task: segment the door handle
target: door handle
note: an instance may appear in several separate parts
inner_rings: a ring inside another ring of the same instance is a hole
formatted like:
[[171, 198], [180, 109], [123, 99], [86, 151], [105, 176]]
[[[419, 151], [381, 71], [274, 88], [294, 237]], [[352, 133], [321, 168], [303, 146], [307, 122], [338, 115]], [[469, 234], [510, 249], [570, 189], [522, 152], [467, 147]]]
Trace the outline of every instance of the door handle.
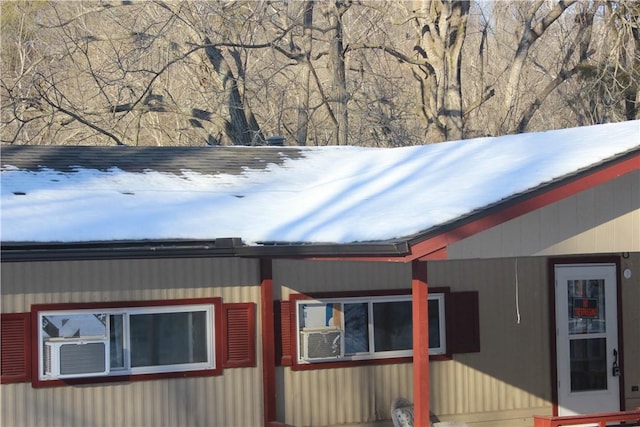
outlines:
[[614, 359], [612, 369], [612, 376], [617, 377], [615, 376], [620, 376], [620, 368], [618, 362], [618, 354], [617, 349], [614, 349], [613, 352]]

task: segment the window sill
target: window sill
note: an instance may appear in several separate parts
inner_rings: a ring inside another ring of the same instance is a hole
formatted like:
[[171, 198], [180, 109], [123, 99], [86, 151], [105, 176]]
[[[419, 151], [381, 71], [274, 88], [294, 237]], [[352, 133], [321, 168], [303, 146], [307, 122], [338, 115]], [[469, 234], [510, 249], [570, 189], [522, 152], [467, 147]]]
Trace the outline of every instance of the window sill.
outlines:
[[[302, 371], [322, 369], [331, 369], [363, 366], [384, 365], [394, 364], [413, 363], [413, 356], [401, 357], [381, 359], [350, 360], [346, 361], [317, 362], [313, 363], [300, 363], [294, 362], [291, 366], [291, 371]], [[429, 356], [429, 361], [434, 362], [449, 361], [453, 359], [452, 355], [446, 354]]]
[[175, 372], [140, 374], [112, 375], [108, 376], [65, 379], [42, 380], [36, 379], [32, 381], [32, 388], [42, 388], [68, 386], [74, 386], [120, 382], [126, 382], [152, 380], [175, 378], [182, 378], [216, 376], [222, 375], [222, 368], [215, 368], [217, 369], [198, 370]]

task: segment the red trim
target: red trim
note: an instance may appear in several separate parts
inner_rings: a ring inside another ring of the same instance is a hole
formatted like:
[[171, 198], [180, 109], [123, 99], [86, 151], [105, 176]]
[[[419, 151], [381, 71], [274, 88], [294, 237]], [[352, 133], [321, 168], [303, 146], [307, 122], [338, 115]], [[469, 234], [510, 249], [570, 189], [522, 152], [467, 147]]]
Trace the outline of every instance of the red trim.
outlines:
[[261, 259], [260, 261], [261, 287], [260, 285], [261, 301], [262, 347], [263, 385], [264, 425], [269, 426], [271, 422], [275, 422], [277, 418], [277, 399], [275, 373], [276, 362], [275, 357], [274, 303], [273, 294], [272, 260], [268, 259]]
[[432, 252], [424, 255], [419, 258], [420, 261], [441, 260], [446, 260], [448, 256], [448, 252], [447, 247], [443, 247]]
[[[623, 323], [622, 316], [621, 282], [620, 271], [620, 258], [615, 256], [571, 256], [567, 257], [562, 257], [550, 258], [547, 265], [548, 267], [549, 317], [550, 356], [551, 390], [552, 416], [558, 416], [558, 392], [557, 385], [558, 381], [557, 362], [556, 323], [555, 308], [556, 310], [555, 287], [555, 266], [565, 264], [579, 264], [612, 263], [616, 265], [617, 306], [618, 338], [618, 348], [620, 365], [624, 373], [624, 362], [623, 358], [624, 352], [623, 344], [624, 340], [622, 328]], [[624, 375], [620, 375], [620, 408], [625, 408], [624, 379]]]
[[265, 424], [266, 427], [295, 427], [281, 422], [276, 421], [272, 421]]
[[274, 303], [274, 320], [276, 324], [274, 332], [277, 334], [275, 341], [276, 345], [276, 364], [280, 366], [290, 366], [293, 364], [292, 357], [292, 344], [290, 324], [291, 301], [288, 301], [278, 301]]
[[[218, 297], [211, 298], [159, 300], [141, 301], [111, 302], [77, 303], [35, 304], [31, 306], [31, 329], [32, 333], [31, 340], [31, 358], [33, 362], [31, 366], [32, 386], [36, 388], [62, 386], [92, 384], [128, 381], [139, 381], [156, 379], [213, 376], [222, 374], [223, 347], [222, 342], [222, 299]], [[216, 367], [212, 369], [190, 371], [144, 374], [132, 374], [117, 376], [66, 379], [62, 380], [39, 380], [39, 368], [38, 339], [39, 334], [38, 327], [38, 313], [42, 311], [71, 310], [102, 308], [147, 307], [185, 305], [196, 305], [199, 304], [212, 304], [214, 308], [214, 347]]]
[[409, 356], [407, 357], [400, 357], [381, 359], [371, 359], [348, 361], [322, 362], [312, 363], [298, 363], [294, 356], [294, 362], [291, 366], [291, 371], [306, 371], [324, 369], [332, 369], [363, 366], [384, 365], [407, 363], [412, 363], [413, 358]]
[[[308, 294], [298, 293], [289, 295], [291, 306], [289, 317], [289, 327], [291, 339], [291, 353], [290, 358], [292, 362], [290, 365], [293, 371], [303, 371], [321, 369], [331, 369], [347, 367], [408, 363], [412, 363], [414, 359], [410, 356], [389, 358], [377, 358], [358, 360], [324, 362], [308, 363], [298, 363], [296, 348], [300, 345], [298, 341], [298, 332], [296, 329], [296, 314], [295, 305], [297, 301], [311, 299], [333, 298], [364, 297], [403, 295], [412, 295], [411, 289], [388, 289], [386, 290], [377, 290], [369, 292], [359, 291], [325, 292]], [[430, 361], [440, 361], [451, 360], [451, 354], [441, 354], [439, 355], [429, 355]], [[450, 287], [435, 287], [430, 289], [428, 293], [450, 293]], [[428, 338], [427, 340], [427, 350], [428, 348]]]
[[446, 341], [447, 355], [480, 352], [480, 335], [479, 312], [479, 291], [462, 291], [460, 292], [450, 292], [445, 295]]
[[557, 359], [556, 325], [555, 300], [555, 265], [556, 263], [554, 259], [549, 259], [547, 263], [548, 291], [549, 302], [547, 306], [549, 310], [549, 319], [550, 361], [551, 385], [551, 393], [552, 415], [557, 416], [558, 414], [558, 394]]
[[412, 264], [412, 285], [413, 339], [413, 372], [414, 394], [413, 398], [414, 404], [414, 423], [418, 426], [425, 426], [430, 425], [430, 394], [429, 386], [430, 382], [429, 375], [429, 324], [428, 303], [427, 262], [414, 261]]
[[0, 316], [0, 337], [2, 341], [0, 360], [1, 364], [0, 369], [0, 383], [4, 384], [6, 383], [27, 382], [31, 381], [31, 336], [30, 313], [2, 313]]
[[[299, 293], [291, 294], [290, 300], [293, 301], [304, 299], [340, 298], [359, 297], [393, 296], [396, 295], [411, 295], [413, 290], [406, 288], [404, 289], [389, 289], [365, 291], [347, 291], [329, 292]], [[431, 287], [429, 293], [433, 294], [438, 293], [445, 293], [450, 292], [450, 287]]]
[[256, 328], [255, 303], [226, 303], [222, 305], [223, 316], [222, 331], [224, 348], [222, 364], [223, 368], [250, 367], [256, 367]]
[[604, 427], [611, 422], [624, 422], [618, 425], [626, 425], [625, 421], [632, 421], [635, 426], [640, 420], [640, 408], [637, 409], [630, 411], [613, 412], [567, 416], [533, 416], [534, 422], [534, 427], [555, 427], [575, 425], [589, 423], [597, 423], [599, 427]]
[[640, 153], [623, 161], [581, 177], [562, 185], [522, 201], [511, 206], [506, 207], [484, 217], [475, 220], [411, 246], [412, 254], [407, 258], [416, 259], [443, 250], [449, 245], [500, 224], [576, 194], [580, 192], [604, 183], [636, 170], [640, 169]]
[[100, 308], [113, 308], [136, 307], [149, 307], [162, 306], [185, 305], [213, 304], [216, 310], [220, 308], [216, 305], [222, 303], [221, 297], [210, 297], [208, 298], [174, 299], [160, 300], [151, 300], [147, 301], [143, 300], [129, 301], [103, 302], [69, 303], [34, 304], [31, 308], [31, 313], [42, 311], [71, 310], [76, 310]]

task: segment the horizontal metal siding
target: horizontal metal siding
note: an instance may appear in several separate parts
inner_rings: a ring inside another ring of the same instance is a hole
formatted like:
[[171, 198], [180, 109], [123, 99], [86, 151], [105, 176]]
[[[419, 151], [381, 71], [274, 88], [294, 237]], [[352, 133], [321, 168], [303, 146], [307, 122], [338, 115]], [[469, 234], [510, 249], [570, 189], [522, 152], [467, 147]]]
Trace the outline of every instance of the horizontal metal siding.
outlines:
[[242, 426], [262, 426], [262, 397], [247, 388], [235, 399], [231, 398], [239, 385], [253, 384], [253, 379], [246, 381], [241, 369], [225, 371], [224, 378], [215, 379], [205, 378], [177, 379], [136, 382], [117, 384], [46, 389], [32, 389], [28, 383], [2, 385], [2, 426], [126, 426], [219, 426], [223, 427]]
[[[284, 400], [279, 409], [279, 418], [292, 425], [299, 426], [322, 426], [371, 422], [390, 419], [389, 411], [392, 400], [399, 396], [411, 397], [413, 393], [412, 364], [399, 364], [305, 371], [293, 371], [288, 368], [277, 369], [278, 396], [284, 396]], [[273, 272], [276, 298], [288, 299], [294, 293], [309, 293], [398, 289], [411, 290], [411, 265], [401, 263], [326, 261], [301, 261], [275, 260]]]
[[291, 293], [311, 293], [334, 292], [364, 292], [374, 290], [401, 289], [411, 289], [411, 265], [395, 262], [365, 262], [343, 261], [309, 261], [275, 260], [273, 265], [274, 299], [287, 299]]
[[477, 413], [494, 413], [499, 420], [510, 411], [525, 410], [529, 408], [550, 408], [549, 331], [548, 288], [546, 258], [512, 258], [495, 260], [437, 261], [428, 263], [429, 286], [450, 286], [453, 291], [470, 290], [479, 290], [480, 308], [480, 342], [481, 352], [455, 355], [453, 361], [433, 362], [431, 368], [432, 411], [448, 419], [454, 416], [464, 420], [475, 417]]
[[[33, 389], [29, 383], [1, 385], [2, 412], [0, 424], [8, 426], [66, 426], [70, 427], [131, 425], [142, 426], [261, 426], [263, 417], [262, 386], [262, 365], [260, 361], [256, 368], [225, 369], [222, 376], [212, 377], [167, 379], [81, 386]], [[2, 312], [29, 311], [31, 304], [48, 303], [174, 299], [209, 297], [215, 296], [222, 297], [224, 302], [255, 302], [259, 308], [260, 293], [258, 262], [239, 259], [167, 259], [18, 263], [2, 263]], [[258, 341], [257, 352], [261, 355], [260, 334], [261, 329], [259, 324], [257, 329]]]
[[390, 404], [397, 396], [412, 396], [412, 364], [407, 364], [387, 365], [294, 372], [288, 369], [285, 373], [285, 389], [286, 401], [285, 422], [299, 427], [308, 426], [323, 426], [370, 422], [390, 419]]
[[[453, 419], [499, 425], [529, 425], [531, 413], [550, 413], [550, 405], [548, 294], [546, 260], [542, 258], [520, 258], [500, 260], [448, 261], [428, 262], [429, 287], [450, 287], [452, 291], [477, 290], [480, 296], [481, 352], [456, 355], [452, 361], [435, 361], [431, 363], [431, 410], [443, 420]], [[389, 407], [396, 397], [413, 397], [413, 364], [397, 364], [294, 372], [286, 367], [277, 371], [282, 378], [280, 387], [285, 400], [281, 410], [284, 421], [297, 426], [318, 426], [373, 422], [390, 418]], [[328, 292], [350, 290], [395, 289], [411, 289], [411, 276], [409, 264], [279, 261], [274, 269], [274, 279], [285, 299], [292, 293]], [[519, 291], [519, 305], [515, 303], [516, 283]], [[517, 318], [518, 307], [520, 312], [520, 323]]]
[[202, 259], [100, 260], [2, 263], [1, 275], [2, 285], [2, 312], [20, 312], [29, 311], [32, 304], [51, 303], [119, 301], [221, 296], [225, 287], [259, 285], [259, 270], [257, 261], [234, 258]]

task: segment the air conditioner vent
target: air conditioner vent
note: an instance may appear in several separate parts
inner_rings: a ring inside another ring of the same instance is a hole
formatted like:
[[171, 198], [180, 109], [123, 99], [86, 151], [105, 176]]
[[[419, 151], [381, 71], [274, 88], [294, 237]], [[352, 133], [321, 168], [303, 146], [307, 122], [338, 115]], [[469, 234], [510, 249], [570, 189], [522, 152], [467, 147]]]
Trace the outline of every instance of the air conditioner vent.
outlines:
[[322, 329], [302, 331], [302, 347], [303, 351], [302, 358], [307, 361], [325, 361], [340, 358], [343, 354], [343, 342], [342, 331], [337, 329], [332, 328], [330, 329]]
[[47, 375], [58, 378], [67, 378], [106, 375], [108, 371], [109, 346], [107, 340], [65, 340], [63, 341], [50, 341], [45, 343], [44, 373]]

